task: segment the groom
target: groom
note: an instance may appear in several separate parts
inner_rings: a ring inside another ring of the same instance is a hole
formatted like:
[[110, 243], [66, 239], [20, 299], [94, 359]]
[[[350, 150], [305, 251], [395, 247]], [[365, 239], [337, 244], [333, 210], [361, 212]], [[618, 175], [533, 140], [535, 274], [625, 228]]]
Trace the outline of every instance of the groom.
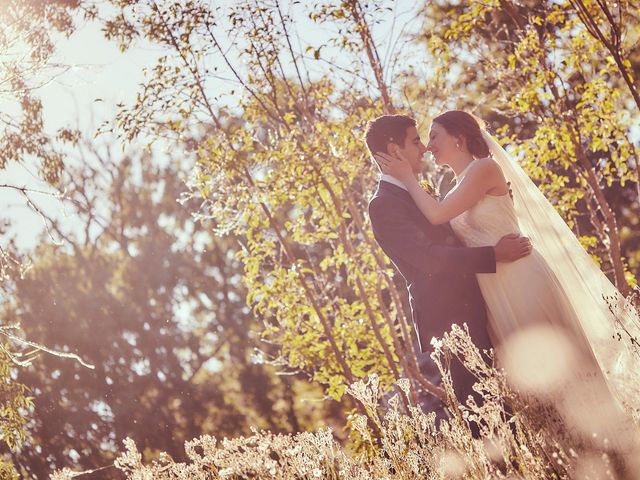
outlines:
[[[429, 353], [431, 337], [439, 337], [455, 323], [459, 325], [466, 323], [473, 341], [481, 350], [492, 347], [487, 331], [487, 319], [484, 301], [475, 277], [475, 273], [496, 273], [496, 262], [511, 262], [529, 254], [530, 246], [528, 238], [511, 235], [504, 237], [494, 246], [474, 248], [464, 247], [454, 234], [449, 224], [433, 225], [424, 217], [401, 182], [393, 177], [383, 174], [369, 205], [369, 214], [375, 239], [406, 280], [413, 320], [421, 351]], [[409, 161], [416, 176], [423, 170], [423, 156], [428, 151], [417, 132], [415, 119], [401, 115], [386, 115], [377, 118], [369, 124], [366, 134], [366, 143], [372, 156], [377, 152], [391, 153], [396, 148]], [[477, 396], [472, 389], [474, 378], [456, 358], [451, 361], [451, 373], [458, 399], [464, 402], [469, 394]], [[440, 382], [432, 373], [427, 375], [435, 383]], [[440, 415], [444, 406], [438, 405]]]

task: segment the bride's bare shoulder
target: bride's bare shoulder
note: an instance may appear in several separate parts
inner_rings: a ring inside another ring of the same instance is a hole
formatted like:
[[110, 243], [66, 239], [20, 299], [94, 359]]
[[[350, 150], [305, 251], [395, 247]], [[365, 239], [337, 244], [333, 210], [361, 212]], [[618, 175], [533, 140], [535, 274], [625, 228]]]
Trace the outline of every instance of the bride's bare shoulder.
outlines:
[[469, 170], [469, 174], [476, 177], [480, 176], [484, 177], [489, 176], [499, 178], [504, 178], [501, 167], [491, 156], [486, 157], [474, 160], [473, 164]]
[[469, 182], [485, 188], [487, 193], [500, 195], [506, 193], [509, 187], [506, 179], [500, 166], [496, 160], [489, 156], [484, 158], [476, 159], [468, 172]]

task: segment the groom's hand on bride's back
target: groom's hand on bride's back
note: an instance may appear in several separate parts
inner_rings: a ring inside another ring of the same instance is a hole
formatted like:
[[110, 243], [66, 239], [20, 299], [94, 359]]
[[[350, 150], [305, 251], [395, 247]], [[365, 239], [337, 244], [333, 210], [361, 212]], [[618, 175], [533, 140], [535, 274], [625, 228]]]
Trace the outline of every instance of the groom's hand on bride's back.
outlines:
[[496, 262], [513, 262], [530, 254], [532, 250], [532, 246], [528, 237], [521, 236], [517, 234], [508, 234], [501, 238], [499, 242], [494, 247]]

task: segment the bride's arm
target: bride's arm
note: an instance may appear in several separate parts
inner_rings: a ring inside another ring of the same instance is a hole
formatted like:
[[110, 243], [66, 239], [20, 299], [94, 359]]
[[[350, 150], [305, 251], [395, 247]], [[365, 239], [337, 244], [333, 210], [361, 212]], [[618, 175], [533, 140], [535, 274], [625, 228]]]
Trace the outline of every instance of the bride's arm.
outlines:
[[474, 206], [493, 186], [487, 180], [491, 173], [491, 168], [485, 165], [473, 165], [459, 186], [444, 199], [439, 202], [422, 189], [417, 179], [413, 177], [403, 181], [414, 201], [424, 216], [434, 225], [444, 224]]
[[488, 191], [501, 184], [502, 180], [499, 168], [492, 159], [488, 158], [475, 160], [459, 186], [441, 202], [439, 202], [422, 189], [418, 181], [408, 168], [408, 161], [394, 158], [390, 161], [381, 164], [383, 171], [392, 175], [404, 183], [416, 204], [424, 216], [434, 225], [442, 224], [447, 222], [474, 206]]

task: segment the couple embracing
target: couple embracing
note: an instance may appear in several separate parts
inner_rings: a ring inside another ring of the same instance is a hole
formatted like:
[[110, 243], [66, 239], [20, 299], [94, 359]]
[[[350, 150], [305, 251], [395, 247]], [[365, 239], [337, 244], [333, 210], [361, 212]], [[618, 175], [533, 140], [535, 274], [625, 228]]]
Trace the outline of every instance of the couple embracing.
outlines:
[[[638, 388], [637, 373], [631, 371], [631, 353], [623, 341], [614, 340], [621, 315], [631, 315], [611, 307], [605, 296], [620, 296], [546, 198], [518, 164], [485, 129], [482, 121], [465, 111], [448, 111], [433, 119], [426, 142], [420, 136], [415, 119], [401, 115], [382, 116], [369, 123], [365, 140], [382, 173], [368, 209], [375, 239], [406, 280], [414, 325], [422, 352], [429, 352], [432, 337], [439, 337], [454, 324], [467, 324], [472, 341], [481, 349], [494, 348], [508, 375], [517, 377], [518, 363], [544, 378], [556, 379], [549, 382], [538, 382], [573, 432], [590, 439], [595, 433], [615, 443], [623, 417], [622, 406], [637, 401]], [[425, 153], [430, 152], [436, 164], [452, 168], [457, 182], [444, 198], [438, 199], [419, 185]], [[473, 393], [474, 377], [455, 359], [450, 369], [457, 398], [463, 402]], [[608, 404], [606, 421], [595, 424], [585, 417]], [[532, 346], [524, 358], [518, 354]], [[557, 359], [557, 365], [549, 366], [549, 359]], [[470, 425], [477, 437], [479, 427]], [[531, 343], [530, 338], [543, 341]]]

